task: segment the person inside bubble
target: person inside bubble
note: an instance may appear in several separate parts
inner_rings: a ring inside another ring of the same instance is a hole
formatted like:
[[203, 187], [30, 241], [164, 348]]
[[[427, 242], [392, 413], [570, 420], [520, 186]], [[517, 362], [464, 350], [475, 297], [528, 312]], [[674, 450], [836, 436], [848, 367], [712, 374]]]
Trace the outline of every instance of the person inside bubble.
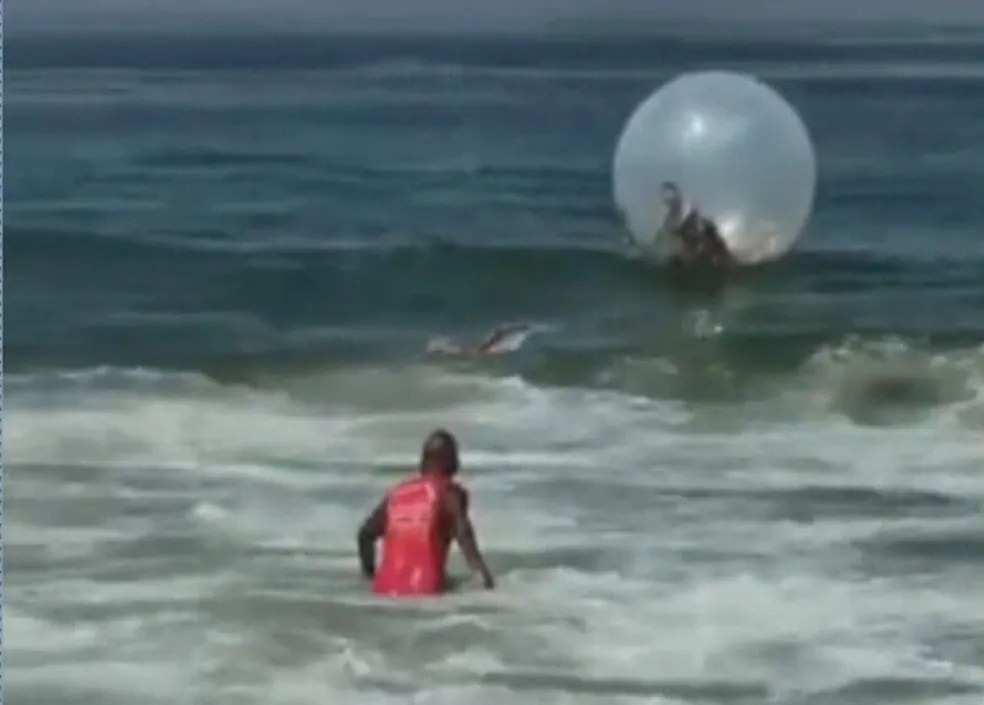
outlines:
[[664, 181], [661, 188], [663, 202], [668, 210], [660, 231], [675, 238], [675, 251], [671, 261], [678, 264], [702, 264], [720, 268], [732, 265], [734, 260], [715, 223], [700, 213], [697, 207], [683, 198], [679, 185], [672, 181]]

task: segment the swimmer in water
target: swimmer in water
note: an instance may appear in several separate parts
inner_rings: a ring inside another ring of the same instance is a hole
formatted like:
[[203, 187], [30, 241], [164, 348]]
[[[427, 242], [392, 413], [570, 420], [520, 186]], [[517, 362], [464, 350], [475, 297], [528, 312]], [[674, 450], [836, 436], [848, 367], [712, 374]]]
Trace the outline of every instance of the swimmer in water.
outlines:
[[709, 218], [703, 216], [695, 206], [685, 201], [677, 183], [670, 181], [662, 183], [662, 200], [668, 211], [660, 231], [670, 234], [676, 239], [678, 248], [673, 257], [674, 262], [680, 264], [704, 264], [719, 268], [724, 268], [734, 264], [734, 260], [715, 223]]
[[[439, 429], [431, 433], [423, 444], [418, 474], [403, 481], [390, 491], [366, 518], [358, 531], [358, 549], [363, 577], [372, 581], [373, 593], [392, 597], [435, 596], [450, 588], [446, 572], [446, 562], [451, 541], [457, 542], [473, 574], [477, 575], [486, 589], [494, 588], [494, 580], [479, 549], [473, 527], [468, 514], [468, 493], [454, 478], [460, 468], [457, 441], [447, 430]], [[377, 572], [374, 544], [381, 539], [383, 543], [382, 560]]]
[[431, 341], [428, 347], [428, 352], [452, 355], [466, 355], [489, 356], [505, 354], [517, 350], [533, 330], [528, 324], [509, 324], [497, 327], [480, 342], [470, 345], [461, 345], [445, 338], [441, 338]]

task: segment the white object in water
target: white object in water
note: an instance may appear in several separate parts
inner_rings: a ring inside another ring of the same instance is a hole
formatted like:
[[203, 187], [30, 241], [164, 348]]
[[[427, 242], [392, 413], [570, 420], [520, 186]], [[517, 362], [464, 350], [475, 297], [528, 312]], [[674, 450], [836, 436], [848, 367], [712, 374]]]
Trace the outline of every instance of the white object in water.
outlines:
[[676, 182], [683, 196], [714, 222], [735, 258], [748, 264], [777, 259], [787, 252], [799, 237], [812, 211], [817, 179], [816, 158], [808, 130], [794, 109], [777, 93], [759, 80], [741, 74], [715, 71], [685, 74], [665, 84], [639, 105], [629, 119], [616, 146], [613, 163], [613, 192], [615, 203], [634, 242], [644, 251], [665, 259], [672, 244], [661, 227], [668, 211], [660, 196], [663, 182]]
[[451, 355], [495, 355], [519, 351], [531, 334], [545, 329], [546, 327], [526, 324], [513, 324], [500, 327], [495, 330], [479, 343], [473, 344], [460, 344], [446, 337], [433, 338], [428, 344], [427, 349], [429, 353], [437, 353]]

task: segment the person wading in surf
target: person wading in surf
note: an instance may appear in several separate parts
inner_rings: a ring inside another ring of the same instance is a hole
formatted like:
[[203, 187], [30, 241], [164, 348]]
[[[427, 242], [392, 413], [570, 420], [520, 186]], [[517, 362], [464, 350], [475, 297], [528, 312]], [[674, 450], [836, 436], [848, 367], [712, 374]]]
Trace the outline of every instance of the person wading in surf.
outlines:
[[[471, 570], [480, 577], [486, 590], [494, 588], [494, 580], [479, 549], [473, 527], [468, 515], [468, 493], [454, 478], [460, 468], [457, 442], [451, 433], [440, 428], [430, 434], [423, 444], [418, 476], [405, 480], [392, 489], [368, 515], [359, 529], [357, 539], [362, 575], [371, 581], [374, 594], [391, 596], [420, 596], [437, 595], [447, 590], [446, 561], [452, 539], [456, 540]], [[375, 544], [380, 538], [383, 542], [382, 563], [376, 571]]]

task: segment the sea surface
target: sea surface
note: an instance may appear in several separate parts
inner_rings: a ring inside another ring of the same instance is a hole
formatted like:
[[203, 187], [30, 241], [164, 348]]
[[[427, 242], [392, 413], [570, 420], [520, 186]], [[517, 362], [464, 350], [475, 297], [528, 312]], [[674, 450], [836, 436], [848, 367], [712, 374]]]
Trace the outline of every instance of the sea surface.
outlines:
[[[800, 33], [745, 27], [711, 35], [670, 29], [632, 36], [28, 35], [10, 31], [5, 49], [5, 628], [4, 695], [18, 705], [253, 704], [466, 704], [979, 705], [984, 699], [984, 33], [916, 35]], [[631, 111], [661, 82], [699, 67], [752, 72], [782, 92], [808, 125], [818, 154], [819, 182], [814, 214], [795, 250], [781, 262], [727, 282], [683, 281], [627, 255], [612, 202], [610, 165], [615, 142]], [[499, 583], [494, 593], [473, 588], [426, 602], [379, 602], [358, 575], [356, 526], [389, 486], [412, 471], [424, 435], [440, 425], [459, 435], [478, 537]], [[478, 339], [498, 324], [518, 321], [539, 327], [517, 353], [486, 360], [428, 357], [431, 338]]]

